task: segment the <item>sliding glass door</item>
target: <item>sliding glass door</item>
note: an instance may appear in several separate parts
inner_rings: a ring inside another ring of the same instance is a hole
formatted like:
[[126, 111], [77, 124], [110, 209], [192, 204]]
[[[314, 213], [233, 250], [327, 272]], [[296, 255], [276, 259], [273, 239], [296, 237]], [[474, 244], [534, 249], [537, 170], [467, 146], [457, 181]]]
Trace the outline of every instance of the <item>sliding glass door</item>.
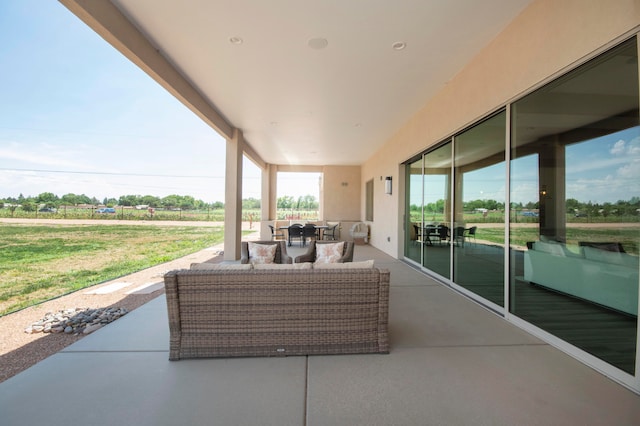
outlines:
[[422, 216], [423, 206], [422, 188], [423, 178], [423, 161], [421, 156], [419, 159], [408, 164], [405, 169], [406, 173], [406, 191], [405, 198], [406, 202], [405, 209], [405, 257], [419, 264], [422, 258], [422, 237], [421, 232], [423, 225], [423, 220]]
[[638, 90], [637, 46], [634, 38], [514, 103], [512, 108], [511, 199], [513, 210], [510, 230], [511, 248], [510, 312], [545, 331], [630, 374], [635, 374], [636, 365], [640, 230], [640, 138]]
[[505, 246], [504, 241], [506, 178], [505, 148], [506, 128], [506, 112], [501, 112], [469, 129], [454, 138], [454, 174], [455, 178], [454, 205], [454, 219], [452, 225], [453, 263], [454, 271], [453, 282], [491, 302], [504, 307], [504, 270]]
[[450, 278], [450, 267], [451, 263], [449, 246], [451, 219], [451, 143], [447, 143], [424, 155], [423, 197], [424, 203], [422, 237], [423, 254], [422, 265], [432, 271], [445, 278]]

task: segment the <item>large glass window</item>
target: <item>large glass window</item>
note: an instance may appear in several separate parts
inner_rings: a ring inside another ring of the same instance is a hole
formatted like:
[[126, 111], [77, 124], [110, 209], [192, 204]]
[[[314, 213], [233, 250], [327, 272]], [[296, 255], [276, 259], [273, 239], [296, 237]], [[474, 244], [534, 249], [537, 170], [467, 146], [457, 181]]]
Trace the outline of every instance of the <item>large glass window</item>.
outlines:
[[451, 143], [447, 143], [428, 153], [424, 157], [423, 195], [424, 209], [423, 226], [422, 230], [423, 266], [445, 278], [450, 278], [450, 267], [451, 263], [449, 245], [451, 222], [451, 172], [452, 150]]
[[455, 179], [454, 204], [454, 221], [452, 225], [453, 261], [454, 273], [453, 282], [500, 306], [504, 306], [504, 238], [506, 179], [505, 150], [506, 130], [506, 113], [502, 112], [488, 119], [455, 137], [454, 174]]
[[[410, 259], [474, 295], [489, 307], [506, 309], [515, 316], [631, 375], [636, 375], [637, 356], [640, 231], [640, 117], [637, 44], [635, 37], [510, 105], [511, 124], [507, 122], [507, 112], [503, 111], [471, 127], [407, 165], [407, 234], [405, 252]], [[505, 146], [508, 125], [510, 136], [509, 174], [508, 180]], [[508, 280], [505, 284], [505, 248], [508, 252]], [[509, 236], [508, 246], [504, 240], [506, 230]], [[509, 230], [505, 229], [508, 214]]]
[[408, 238], [405, 238], [405, 256], [417, 263], [421, 263], [422, 253], [422, 229], [423, 225], [422, 212], [423, 205], [422, 198], [422, 183], [423, 177], [422, 162], [422, 158], [419, 159], [406, 165], [406, 207], [405, 234]]
[[637, 48], [634, 38], [513, 104], [512, 118], [510, 254], [511, 258], [510, 311], [519, 317], [630, 374], [635, 373], [639, 276], [638, 248], [640, 244], [640, 142], [638, 91]]

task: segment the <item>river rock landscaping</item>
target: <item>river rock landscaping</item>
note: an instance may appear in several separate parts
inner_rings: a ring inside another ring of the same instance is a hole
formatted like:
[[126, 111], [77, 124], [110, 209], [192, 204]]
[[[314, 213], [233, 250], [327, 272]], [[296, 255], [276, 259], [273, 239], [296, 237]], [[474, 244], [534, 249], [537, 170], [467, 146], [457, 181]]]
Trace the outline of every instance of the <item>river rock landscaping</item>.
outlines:
[[25, 333], [31, 334], [38, 333], [61, 333], [78, 335], [79, 334], [88, 334], [96, 330], [128, 313], [128, 309], [121, 307], [112, 307], [110, 308], [74, 308], [66, 309], [55, 312], [49, 312], [41, 319], [33, 323], [25, 329]]

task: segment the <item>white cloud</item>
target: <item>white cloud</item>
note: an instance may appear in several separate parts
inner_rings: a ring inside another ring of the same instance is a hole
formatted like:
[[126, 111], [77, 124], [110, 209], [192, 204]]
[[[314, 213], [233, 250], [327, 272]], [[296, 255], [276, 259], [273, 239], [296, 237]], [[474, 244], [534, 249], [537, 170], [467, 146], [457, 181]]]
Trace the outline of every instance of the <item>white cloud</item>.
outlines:
[[613, 155], [619, 155], [624, 154], [625, 150], [625, 141], [621, 139], [616, 142], [611, 149], [610, 152]]

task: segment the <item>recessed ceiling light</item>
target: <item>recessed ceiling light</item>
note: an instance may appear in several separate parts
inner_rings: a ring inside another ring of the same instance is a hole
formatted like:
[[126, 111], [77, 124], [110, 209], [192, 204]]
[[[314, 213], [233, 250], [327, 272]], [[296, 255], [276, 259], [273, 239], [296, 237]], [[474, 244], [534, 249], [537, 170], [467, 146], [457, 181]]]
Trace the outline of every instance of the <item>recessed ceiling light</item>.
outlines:
[[232, 44], [239, 45], [243, 43], [243, 39], [239, 37], [235, 36], [231, 37], [230, 36], [229, 40]]
[[318, 50], [326, 48], [328, 44], [328, 41], [324, 38], [313, 38], [308, 40], [308, 46], [313, 49]]
[[402, 50], [406, 48], [406, 43], [404, 42], [396, 42], [392, 44], [392, 48], [395, 50]]

